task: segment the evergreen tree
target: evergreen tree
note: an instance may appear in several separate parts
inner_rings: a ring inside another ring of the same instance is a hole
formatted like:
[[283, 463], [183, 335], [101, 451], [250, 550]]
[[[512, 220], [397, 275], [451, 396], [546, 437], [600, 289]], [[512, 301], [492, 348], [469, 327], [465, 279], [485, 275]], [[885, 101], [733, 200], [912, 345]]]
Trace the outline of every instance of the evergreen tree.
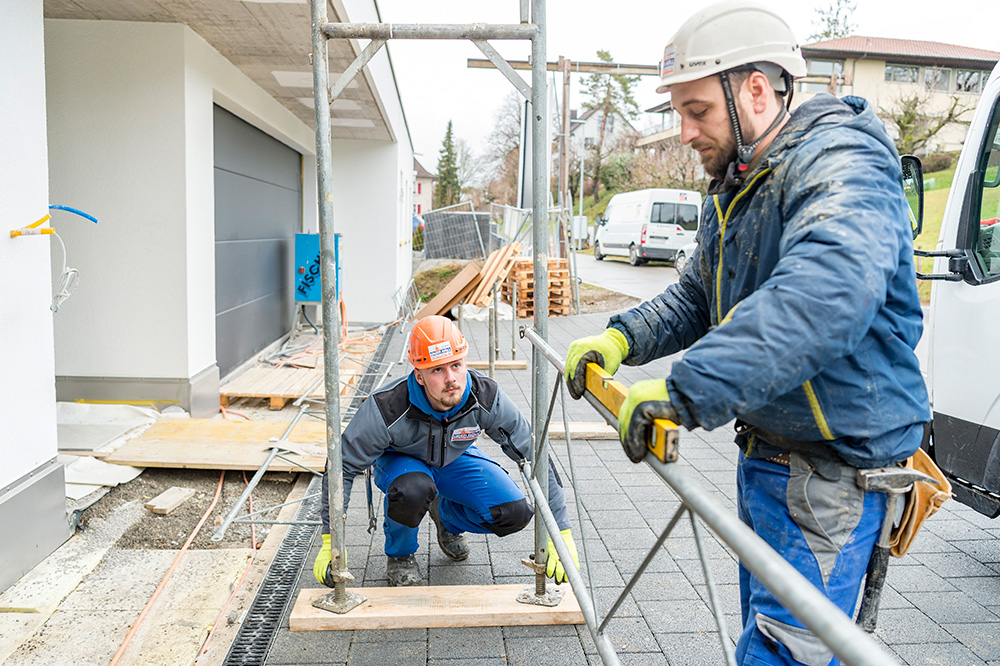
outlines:
[[461, 194], [461, 185], [459, 181], [457, 157], [451, 121], [449, 121], [440, 152], [437, 168], [438, 179], [435, 185], [432, 204], [435, 209], [452, 205], [459, 202]]

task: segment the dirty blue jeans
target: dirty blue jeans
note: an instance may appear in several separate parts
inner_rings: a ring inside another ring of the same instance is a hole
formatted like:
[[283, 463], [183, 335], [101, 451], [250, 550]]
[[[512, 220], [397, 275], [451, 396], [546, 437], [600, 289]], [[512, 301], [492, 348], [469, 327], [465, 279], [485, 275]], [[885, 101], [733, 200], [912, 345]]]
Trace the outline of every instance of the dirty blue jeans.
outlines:
[[[866, 493], [856, 486], [856, 470], [846, 465], [830, 463], [822, 466], [823, 476], [799, 455], [792, 452], [789, 466], [763, 460], [747, 458], [740, 453], [737, 494], [739, 517], [849, 616], [853, 615], [861, 584], [885, 514], [885, 494], [874, 492]], [[736, 648], [737, 663], [744, 666], [804, 664], [808, 666], [838, 666], [840, 662], [826, 646], [797, 620], [763, 584], [741, 564], [739, 570], [743, 631]]]

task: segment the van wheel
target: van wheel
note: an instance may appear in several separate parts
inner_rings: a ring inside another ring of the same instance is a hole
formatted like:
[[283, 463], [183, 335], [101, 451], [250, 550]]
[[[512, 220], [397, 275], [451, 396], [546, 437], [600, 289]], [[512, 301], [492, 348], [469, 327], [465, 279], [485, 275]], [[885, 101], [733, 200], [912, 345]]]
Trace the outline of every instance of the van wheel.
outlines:
[[594, 258], [598, 261], [604, 260], [605, 255], [601, 251], [600, 244], [599, 242], [595, 241], [593, 253]]
[[682, 250], [676, 254], [674, 261], [674, 266], [678, 273], [682, 273], [687, 263], [687, 259], [686, 255]]
[[634, 244], [631, 244], [629, 250], [629, 263], [634, 266], [639, 266], [643, 263]]

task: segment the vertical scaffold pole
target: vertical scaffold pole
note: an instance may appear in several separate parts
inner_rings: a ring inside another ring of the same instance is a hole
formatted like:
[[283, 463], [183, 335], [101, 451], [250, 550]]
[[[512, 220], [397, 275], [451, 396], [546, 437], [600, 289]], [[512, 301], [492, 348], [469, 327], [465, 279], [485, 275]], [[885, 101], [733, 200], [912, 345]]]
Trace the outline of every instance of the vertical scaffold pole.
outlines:
[[[547, 268], [548, 232], [547, 205], [548, 183], [547, 103], [546, 70], [547, 65], [545, 0], [531, 0], [531, 18], [536, 28], [531, 44], [532, 86], [531, 114], [532, 138], [532, 221], [534, 300], [534, 330], [544, 340], [548, 341], [548, 283]], [[548, 473], [547, 436], [545, 429], [548, 365], [541, 352], [533, 347], [532, 356], [532, 428], [535, 444], [535, 459], [533, 468], [544, 496], [548, 497]], [[545, 564], [547, 556], [547, 542], [548, 534], [543, 521], [535, 519], [535, 559], [537, 564]], [[535, 585], [544, 594], [544, 571]]]
[[327, 23], [327, 0], [311, 0], [313, 54], [312, 55], [316, 132], [322, 300], [327, 451], [331, 542], [331, 571], [335, 584], [334, 591], [316, 602], [317, 606], [339, 613], [345, 613], [367, 600], [362, 596], [346, 590], [346, 583], [354, 579], [347, 568], [344, 546], [344, 530], [341, 436], [340, 386], [338, 365], [340, 341], [340, 319], [336, 287], [335, 242], [333, 212], [331, 132], [328, 80], [329, 75], [327, 40], [320, 28]]

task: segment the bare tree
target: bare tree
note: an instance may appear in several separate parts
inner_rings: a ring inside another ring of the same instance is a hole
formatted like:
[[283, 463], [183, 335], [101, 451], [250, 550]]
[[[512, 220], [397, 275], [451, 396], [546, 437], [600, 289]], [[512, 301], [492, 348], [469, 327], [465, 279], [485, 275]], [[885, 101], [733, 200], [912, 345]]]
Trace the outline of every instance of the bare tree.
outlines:
[[455, 143], [457, 162], [458, 181], [463, 195], [468, 195], [475, 199], [476, 192], [482, 188], [487, 165], [484, 156], [476, 154], [465, 139], [458, 138]]
[[[592, 148], [593, 152], [594, 203], [597, 204], [601, 179], [602, 160], [604, 156], [604, 145], [609, 118], [616, 114], [624, 118], [635, 118], [638, 114], [638, 105], [633, 96], [633, 90], [640, 77], [612, 74], [594, 73], [589, 76], [584, 84], [584, 94], [588, 99], [583, 105], [589, 109], [596, 109], [600, 114], [600, 126], [599, 135]], [[600, 50], [596, 53], [601, 61], [610, 63], [614, 60], [608, 51]]]
[[849, 21], [857, 5], [857, 0], [833, 0], [825, 7], [816, 7], [815, 11], [817, 16], [813, 21], [816, 31], [807, 39], [812, 42], [849, 36], [855, 31], [857, 26]]
[[947, 125], [954, 122], [966, 124], [960, 117], [972, 107], [963, 103], [957, 96], [951, 96], [948, 108], [941, 112], [930, 112], [929, 107], [930, 93], [918, 91], [908, 95], [901, 96], [893, 107], [881, 109], [880, 115], [887, 124], [895, 130], [897, 151], [901, 154], [913, 154], [925, 148], [930, 140]]
[[487, 199], [501, 203], [515, 204], [517, 187], [522, 108], [520, 95], [512, 91], [507, 95], [494, 115], [494, 128], [487, 140], [487, 147], [484, 155], [483, 174]]

